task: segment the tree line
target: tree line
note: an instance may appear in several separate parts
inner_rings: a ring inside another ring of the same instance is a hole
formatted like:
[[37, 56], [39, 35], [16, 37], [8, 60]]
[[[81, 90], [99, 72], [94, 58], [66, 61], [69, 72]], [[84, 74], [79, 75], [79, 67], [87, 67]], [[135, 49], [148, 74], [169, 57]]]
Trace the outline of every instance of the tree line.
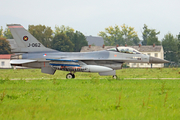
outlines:
[[[28, 31], [40, 42], [45, 46], [53, 49], [65, 52], [79, 52], [83, 46], [87, 46], [88, 44], [84, 35], [84, 34], [79, 31], [76, 31], [68, 26], [67, 27], [63, 25], [59, 27], [60, 26], [55, 26], [55, 30], [53, 31], [50, 27], [43, 25], [29, 25], [28, 27]], [[0, 33], [0, 54], [8, 54], [10, 53], [9, 44], [7, 40], [5, 39], [13, 39], [12, 35], [9, 29], [7, 27], [4, 32], [1, 26]]]
[[[138, 38], [137, 31], [135, 31], [134, 27], [132, 27], [124, 24], [120, 26], [116, 25], [114, 27], [110, 26], [104, 29], [106, 30], [102, 31], [101, 31], [97, 34], [102, 37], [104, 40], [105, 45], [111, 46], [120, 45], [124, 46], [126, 44], [129, 46], [141, 44], [145, 46], [148, 45], [152, 45], [154, 44], [163, 46], [165, 59], [175, 63], [180, 63], [180, 35], [175, 36], [171, 33], [167, 33], [161, 41], [158, 39], [157, 35], [159, 35], [161, 31], [156, 31], [156, 29], [149, 29], [147, 25], [145, 23], [142, 29], [142, 39]], [[28, 31], [38, 40], [45, 46], [54, 49], [61, 51], [72, 52], [72, 51], [77, 52], [79, 52], [82, 46], [87, 46], [88, 44], [84, 35], [80, 31], [76, 31], [72, 28], [71, 27], [62, 25], [63, 26], [55, 26], [55, 30], [53, 31], [50, 27], [43, 25], [29, 25], [28, 27]], [[0, 33], [0, 54], [6, 54], [10, 53], [10, 48], [7, 40], [5, 39], [11, 39], [13, 38], [9, 29], [7, 28], [3, 31], [2, 27], [1, 26]]]
[[141, 44], [145, 46], [147, 45], [151, 45], [155, 44], [158, 45], [162, 45], [164, 50], [164, 55], [165, 59], [171, 61], [171, 63], [179, 64], [180, 62], [180, 34], [175, 36], [173, 34], [169, 33], [165, 34], [163, 39], [160, 41], [157, 36], [158, 35], [160, 34], [160, 31], [156, 31], [156, 29], [149, 29], [147, 25], [145, 23], [142, 30], [142, 40], [140, 40], [137, 34], [137, 33], [133, 27], [130, 27], [124, 24], [121, 26], [115, 25], [114, 27], [110, 26], [106, 28], [105, 27], [105, 31], [100, 31], [98, 35], [102, 37], [104, 39], [105, 45], [115, 46], [116, 45], [124, 46], [126, 44], [129, 46]]

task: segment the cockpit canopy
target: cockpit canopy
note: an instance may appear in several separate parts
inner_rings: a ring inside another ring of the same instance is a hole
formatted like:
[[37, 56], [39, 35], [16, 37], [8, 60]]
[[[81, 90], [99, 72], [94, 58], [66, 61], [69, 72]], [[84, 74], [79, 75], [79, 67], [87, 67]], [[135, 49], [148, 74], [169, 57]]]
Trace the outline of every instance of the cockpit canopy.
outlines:
[[109, 51], [113, 51], [122, 53], [135, 54], [140, 54], [140, 52], [133, 48], [129, 47], [118, 47], [114, 48], [106, 49]]

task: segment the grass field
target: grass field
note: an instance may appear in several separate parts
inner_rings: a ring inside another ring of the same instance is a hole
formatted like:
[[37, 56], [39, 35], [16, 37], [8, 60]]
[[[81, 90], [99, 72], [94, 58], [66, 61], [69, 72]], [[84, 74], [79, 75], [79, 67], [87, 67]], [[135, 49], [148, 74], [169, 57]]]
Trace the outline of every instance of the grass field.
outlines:
[[[84, 73], [76, 73], [76, 79], [68, 80], [64, 79], [67, 73], [67, 72], [58, 71], [54, 76], [40, 73], [40, 70], [33, 69], [19, 70], [0, 69], [0, 120], [4, 120], [19, 119], [17, 120], [26, 119], [28, 120], [33, 119], [51, 120], [58, 119], [91, 119], [110, 120], [108, 119], [117, 120], [117, 119], [132, 120], [156, 119], [163, 120], [176, 120], [180, 119], [180, 79], [170, 80], [162, 80], [159, 78], [180, 78], [180, 69], [174, 68], [164, 69], [124, 69], [117, 72], [119, 79], [115, 80], [110, 77], [100, 76], [98, 74]], [[127, 78], [149, 78], [146, 80], [124, 79]], [[30, 80], [34, 78], [38, 78], [38, 80]], [[29, 81], [24, 79], [29, 78]], [[150, 79], [152, 78], [158, 78], [156, 79]], [[9, 80], [11, 79], [17, 79], [15, 80]]]
[[[156, 69], [125, 69], [119, 70], [116, 72], [118, 77], [121, 79], [126, 78], [180, 78], [180, 68], [158, 68]], [[39, 69], [19, 69], [15, 70], [11, 69], [0, 69], [0, 78], [5, 79], [3, 78], [12, 79], [18, 79], [22, 80], [26, 78], [31, 78], [29, 79], [33, 78], [44, 79], [54, 79], [52, 78], [61, 79], [65, 79], [68, 72], [62, 71], [56, 71], [55, 75], [52, 75], [41, 73], [41, 70]], [[75, 74], [77, 79], [90, 79], [97, 78], [104, 79], [108, 78], [109, 79], [113, 77], [111, 76], [99, 76], [99, 74], [97, 73], [90, 73], [82, 72], [78, 72], [76, 73]]]

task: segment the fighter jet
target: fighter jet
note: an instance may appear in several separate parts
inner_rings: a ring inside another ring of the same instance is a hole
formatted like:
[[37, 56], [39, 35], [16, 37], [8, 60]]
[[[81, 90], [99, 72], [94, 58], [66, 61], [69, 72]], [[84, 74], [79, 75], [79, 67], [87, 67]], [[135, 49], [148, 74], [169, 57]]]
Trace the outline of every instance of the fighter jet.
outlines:
[[48, 48], [47, 48], [41, 43], [33, 36], [22, 26], [19, 24], [9, 24], [7, 25], [11, 32], [13, 37], [17, 44], [18, 48], [12, 49], [11, 51], [16, 54], [11, 57], [10, 65], [15, 66], [20, 66], [34, 68], [40, 68], [42, 73], [53, 74], [58, 70], [69, 71], [69, 72], [66, 76], [67, 79], [70, 79], [75, 78], [75, 73], [78, 72], [93, 72], [98, 73], [102, 76], [111, 75], [114, 77], [112, 78], [117, 78], [116, 74], [116, 70], [121, 69], [122, 69], [122, 64], [126, 62], [131, 63], [166, 63], [169, 61], [149, 56], [141, 53], [135, 49], [128, 47], [119, 47], [113, 48], [106, 50], [90, 52], [62, 52]]

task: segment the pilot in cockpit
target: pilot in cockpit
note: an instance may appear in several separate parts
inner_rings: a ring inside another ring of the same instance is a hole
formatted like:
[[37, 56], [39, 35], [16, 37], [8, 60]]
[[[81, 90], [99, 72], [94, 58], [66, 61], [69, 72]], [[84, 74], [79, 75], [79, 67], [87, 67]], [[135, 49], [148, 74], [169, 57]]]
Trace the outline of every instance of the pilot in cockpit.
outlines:
[[141, 53], [133, 48], [127, 47], [117, 47], [115, 48], [111, 48], [107, 50], [112, 51], [114, 51], [122, 53], [135, 54], [139, 54]]

